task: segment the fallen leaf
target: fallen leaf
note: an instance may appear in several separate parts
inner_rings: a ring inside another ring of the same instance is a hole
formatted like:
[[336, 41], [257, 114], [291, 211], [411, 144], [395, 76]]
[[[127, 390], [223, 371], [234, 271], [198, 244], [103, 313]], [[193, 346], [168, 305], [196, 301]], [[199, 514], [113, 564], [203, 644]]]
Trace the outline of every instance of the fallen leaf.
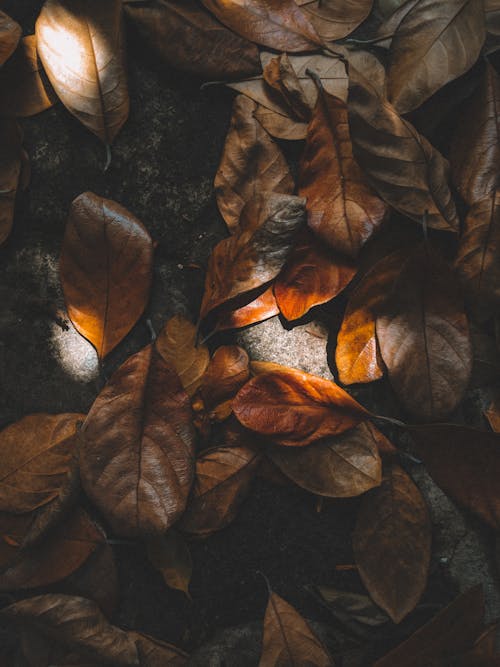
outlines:
[[485, 0], [484, 4], [486, 24], [486, 36], [485, 51], [487, 54], [498, 50], [500, 34], [500, 4], [499, 0]]
[[[394, 36], [396, 33], [402, 21], [408, 13], [420, 0], [401, 0], [400, 6], [396, 6], [393, 11], [386, 15], [384, 15], [384, 19], [376, 33], [376, 45], [389, 50]], [[364, 71], [360, 68], [356, 68], [360, 71]]]
[[22, 133], [16, 121], [12, 118], [0, 117], [0, 144], [2, 148], [0, 155], [0, 245], [5, 242], [11, 231], [13, 225], [15, 201], [18, 188], [21, 184], [22, 164]]
[[460, 239], [455, 266], [462, 285], [467, 310], [478, 322], [483, 322], [500, 311], [500, 189], [491, 195], [474, 203], [469, 211], [465, 221], [465, 229]]
[[132, 328], [142, 314], [148, 301], [152, 275], [153, 248], [151, 238], [142, 223], [124, 208], [115, 202], [98, 196], [90, 192], [86, 192], [76, 198], [72, 203], [66, 227], [60, 259], [60, 277], [69, 316], [78, 332], [92, 343], [101, 359], [114, 349]]
[[498, 433], [500, 432], [500, 392], [498, 389], [493, 397], [493, 398], [488, 407], [484, 412], [484, 414], [487, 419], [490, 426], [492, 430]]
[[307, 234], [292, 250], [283, 269], [276, 279], [274, 286], [274, 294], [280, 311], [287, 320], [291, 321], [301, 318], [313, 307], [328, 302], [344, 290], [356, 273], [356, 266], [353, 261], [332, 251], [318, 240], [311, 234]]
[[174, 529], [170, 529], [166, 534], [152, 539], [147, 542], [147, 549], [148, 557], [151, 563], [161, 574], [167, 586], [182, 591], [189, 597], [189, 585], [191, 577], [193, 565], [189, 548], [181, 534]]
[[314, 633], [304, 618], [287, 602], [271, 590], [265, 614], [262, 644], [262, 650], [259, 667], [275, 667], [289, 665], [298, 665], [320, 667], [334, 667], [334, 661], [320, 640]]
[[85, 492], [107, 519], [116, 534], [128, 537], [145, 537], [161, 535], [168, 530], [184, 511], [194, 474], [194, 431], [190, 402], [176, 373], [150, 345], [128, 359], [112, 376], [93, 404], [82, 429], [82, 441], [79, 454], [82, 483]]
[[220, 21], [234, 32], [251, 41], [280, 51], [297, 52], [316, 50], [321, 46], [321, 40], [310, 21], [293, 0], [202, 0], [205, 7], [215, 15]]
[[141, 633], [133, 632], [128, 632], [128, 636], [135, 641], [139, 658], [140, 667], [181, 667], [187, 664], [188, 660], [188, 655], [175, 646]]
[[334, 41], [344, 38], [352, 32], [367, 18], [370, 13], [372, 8], [373, 0], [307, 0], [306, 2], [300, 1], [299, 4], [313, 24], [321, 38], [325, 41]]
[[469, 648], [480, 632], [483, 623], [484, 609], [484, 596], [481, 586], [476, 586], [457, 598], [417, 631], [412, 636], [375, 663], [374, 667], [420, 667], [431, 664], [431, 660], [449, 657]]
[[382, 626], [390, 621], [388, 615], [384, 612], [373, 602], [369, 596], [336, 589], [330, 586], [318, 586], [313, 588], [315, 589], [335, 617], [344, 623], [354, 621], [362, 625], [376, 628]]
[[207, 536], [225, 527], [231, 523], [237, 514], [242, 503], [248, 494], [249, 489], [261, 460], [260, 454], [251, 448], [243, 446], [233, 446], [229, 447], [215, 447], [202, 452], [196, 462], [196, 474], [192, 494], [180, 525], [183, 531], [200, 536]]
[[183, 388], [189, 396], [193, 396], [200, 384], [203, 376], [209, 364], [210, 354], [206, 345], [201, 344], [197, 345], [197, 331], [195, 326], [182, 315], [174, 315], [164, 326], [157, 337], [155, 345], [157, 350], [166, 362], [174, 368], [181, 381]]
[[272, 440], [278, 444], [290, 446], [303, 446], [325, 437], [339, 434], [355, 426], [369, 417], [369, 412], [358, 403], [334, 382], [291, 368], [286, 368], [260, 374], [248, 381], [238, 393], [233, 402], [233, 412], [243, 426], [263, 435], [271, 436]]
[[193, 0], [154, 0], [143, 5], [125, 2], [124, 7], [126, 14], [132, 21], [143, 41], [161, 61], [174, 68], [209, 79], [228, 79], [257, 75], [261, 72], [259, 52], [255, 44], [243, 39], [214, 19], [210, 13]]
[[48, 503], [58, 496], [66, 480], [76, 453], [76, 435], [79, 423], [85, 419], [85, 415], [77, 413], [67, 413], [56, 415], [41, 413], [26, 416], [0, 432], [0, 448], [2, 452], [2, 458], [0, 466], [0, 511], [16, 513], [29, 512]]
[[400, 466], [393, 464], [387, 468], [381, 485], [363, 498], [352, 539], [355, 559], [362, 580], [374, 602], [386, 612], [395, 623], [399, 623], [417, 604], [426, 586], [431, 552], [431, 539], [432, 527], [428, 508], [420, 492], [411, 479]]
[[205, 282], [205, 289], [200, 311], [200, 319], [204, 319], [213, 310], [224, 304], [229, 307], [231, 301], [243, 295], [250, 295], [246, 302], [253, 300], [251, 292], [259, 288], [263, 288], [278, 275], [294, 245], [298, 232], [305, 222], [305, 200], [299, 197], [271, 192], [263, 192], [256, 195], [246, 204], [241, 216], [239, 229], [230, 237], [219, 242], [212, 252], [209, 262]]
[[255, 118], [256, 104], [248, 98], [240, 95], [234, 100], [231, 122], [226, 138], [223, 153], [214, 182], [215, 193], [219, 209], [230, 231], [234, 233], [238, 230], [238, 224], [245, 204], [263, 191], [291, 194], [294, 189], [294, 182], [282, 151]]
[[381, 483], [382, 475], [381, 461], [376, 440], [368, 424], [363, 423], [339, 435], [323, 439], [307, 447], [282, 447], [278, 445], [271, 445], [266, 448], [266, 453], [282, 472], [299, 486], [317, 495], [337, 498], [357, 496]]
[[406, 409], [418, 419], [426, 421], [437, 421], [450, 415], [463, 398], [472, 371], [472, 351], [467, 321], [463, 308], [463, 301], [455, 278], [449, 266], [434, 249], [425, 242], [416, 247], [401, 264], [400, 272], [386, 298], [379, 306], [376, 323], [376, 332], [382, 358], [387, 368], [390, 382]]
[[307, 132], [307, 123], [295, 120], [289, 116], [287, 112], [278, 112], [258, 103], [254, 116], [263, 127], [271, 136], [279, 139], [294, 140], [300, 140], [305, 139]]
[[478, 58], [485, 39], [485, 20], [482, 0], [450, 0], [445, 3], [437, 3], [433, 0], [420, 0], [406, 14], [399, 25], [392, 40], [387, 75], [387, 97], [399, 113], [407, 113], [418, 107], [434, 93], [447, 83], [457, 78], [471, 68]]
[[335, 360], [340, 380], [343, 384], [362, 383], [371, 382], [384, 376], [384, 366], [378, 350], [375, 327], [376, 315], [387, 296], [393, 284], [408, 253], [408, 248], [396, 251], [385, 257], [374, 265], [372, 269], [366, 273], [351, 293], [347, 305], [341, 327], [338, 334], [335, 352]]
[[272, 58], [264, 68], [263, 73], [263, 77], [267, 84], [279, 93], [298, 120], [303, 122], [309, 120], [312, 110], [310, 106], [304, 89], [287, 53], [282, 53], [278, 57]]
[[350, 129], [354, 156], [370, 183], [381, 197], [398, 211], [420, 224], [425, 213], [428, 227], [456, 232], [458, 228], [458, 218], [448, 185], [448, 163], [436, 149], [407, 121], [401, 118], [393, 107], [378, 93], [377, 89], [354, 68], [350, 67], [348, 108]]
[[215, 329], [218, 331], [241, 328], [256, 323], [261, 322], [274, 316], [280, 313], [274, 294], [273, 284], [252, 301], [245, 305], [232, 311], [222, 312], [219, 317]]
[[348, 123], [347, 107], [343, 101], [327, 93], [321, 87], [308, 129], [305, 149], [301, 159], [298, 183], [300, 195], [307, 198], [308, 225], [319, 238], [335, 250], [353, 258], [357, 256], [362, 246], [380, 226], [387, 214], [387, 206], [376, 194], [368, 184], [353, 155]]
[[500, 80], [494, 68], [487, 63], [478, 88], [463, 107], [455, 131], [451, 147], [450, 159], [453, 180], [463, 199], [471, 206], [477, 202], [491, 196], [500, 185], [499, 173], [500, 155]]
[[426, 468], [438, 486], [455, 501], [477, 515], [496, 530], [500, 527], [500, 492], [498, 486], [498, 476], [500, 472], [500, 434], [489, 431], [482, 431], [466, 426], [450, 424], [435, 424], [437, 425], [414, 426], [408, 427], [411, 434], [417, 442], [419, 455], [423, 459]]
[[37, 52], [35, 34], [23, 38], [17, 49], [7, 63], [0, 69], [0, 88], [10, 93], [0, 98], [0, 114], [25, 117], [34, 115], [48, 109], [56, 102], [57, 98], [48, 81], [45, 79]]
[[53, 88], [66, 108], [107, 146], [111, 144], [128, 117], [129, 103], [125, 64], [125, 50], [121, 0], [47, 0], [43, 6], [36, 23], [36, 32], [38, 52]]
[[8, 60], [15, 50], [22, 35], [22, 27], [8, 15], [2, 11], [0, 11], [0, 67]]

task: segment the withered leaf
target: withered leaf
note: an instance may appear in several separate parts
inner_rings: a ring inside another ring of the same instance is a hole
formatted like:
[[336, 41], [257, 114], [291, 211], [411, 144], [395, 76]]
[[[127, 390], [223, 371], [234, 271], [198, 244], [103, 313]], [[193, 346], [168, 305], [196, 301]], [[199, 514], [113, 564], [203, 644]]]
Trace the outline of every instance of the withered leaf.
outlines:
[[462, 594], [436, 615], [433, 619], [423, 626], [408, 639], [375, 663], [374, 667], [422, 667], [431, 663], [433, 659], [445, 658], [468, 649], [477, 637], [482, 627], [484, 612], [484, 597], [481, 585]]
[[22, 27], [8, 15], [2, 11], [0, 11], [0, 66], [5, 63], [15, 50], [22, 35]]
[[287, 602], [271, 590], [265, 615], [261, 657], [258, 667], [275, 667], [289, 665], [301, 665], [309, 667], [334, 667], [334, 661], [320, 640], [314, 633], [304, 618]]
[[116, 534], [135, 537], [161, 535], [177, 520], [184, 510], [194, 474], [194, 432], [190, 402], [175, 372], [150, 344], [128, 359], [112, 376], [93, 404], [82, 429], [82, 441], [79, 455], [82, 483], [87, 494], [108, 520]]
[[382, 377], [384, 373], [383, 363], [379, 354], [375, 331], [376, 315], [393, 284], [408, 253], [407, 249], [402, 249], [394, 252], [380, 260], [361, 280], [351, 293], [338, 335], [335, 353], [335, 360], [341, 382], [346, 384], [371, 382]]
[[306, 447], [281, 447], [273, 444], [266, 449], [266, 453], [282, 472], [299, 486], [315, 494], [330, 497], [351, 497], [359, 495], [380, 484], [382, 476], [381, 461], [376, 440], [369, 424], [362, 423], [342, 434], [326, 438]]
[[76, 454], [76, 434], [79, 422], [85, 420], [85, 415], [77, 413], [67, 413], [56, 415], [40, 413], [27, 416], [5, 428], [0, 434], [0, 448], [2, 452], [2, 459], [0, 465], [0, 511], [16, 513], [29, 512], [48, 503], [57, 497], [64, 484], [71, 467], [73, 458]]
[[251, 448], [243, 446], [232, 446], [230, 447], [215, 447], [202, 452], [196, 463], [196, 475], [192, 493], [186, 511], [181, 520], [181, 528], [186, 532], [200, 536], [206, 536], [223, 528], [233, 521], [242, 503], [248, 494], [249, 489], [261, 460], [260, 454]]
[[181, 667], [187, 664], [188, 658], [187, 654], [176, 647], [172, 645], [144, 634], [133, 632], [128, 632], [128, 636], [135, 641], [139, 658], [140, 667]]
[[446, 417], [455, 409], [462, 399], [470, 378], [472, 366], [472, 352], [467, 321], [459, 288], [449, 266], [434, 249], [425, 242], [415, 248], [402, 263], [400, 273], [394, 282], [390, 293], [380, 305], [376, 323], [376, 332], [382, 358], [387, 368], [390, 382], [408, 411], [420, 420], [437, 421]]
[[255, 44], [243, 39], [220, 23], [195, 0], [153, 0], [145, 4], [124, 3], [125, 12], [133, 22], [145, 44], [147, 44], [161, 61], [172, 67], [209, 79], [230, 79], [260, 74], [261, 69], [258, 49]]
[[263, 191], [293, 194], [294, 182], [282, 151], [255, 118], [256, 103], [241, 94], [234, 101], [230, 128], [227, 134], [223, 153], [214, 182], [215, 193], [219, 209], [230, 231], [236, 232], [242, 210], [247, 202]]
[[263, 435], [271, 436], [274, 442], [282, 445], [295, 446], [303, 446], [321, 438], [339, 434], [355, 426], [369, 417], [369, 413], [347, 393], [332, 381], [291, 368], [281, 369], [262, 373], [251, 379], [238, 393], [233, 402], [233, 412], [243, 426]]
[[484, 414], [487, 419], [489, 424], [493, 431], [500, 432], [500, 390], [497, 390], [494, 394], [493, 398], [488, 407], [484, 412]]
[[119, 667], [140, 667], [136, 643], [126, 632], [110, 624], [94, 602], [81, 597], [58, 594], [46, 594], [19, 601], [1, 610], [0, 615], [13, 620], [22, 625], [36, 630], [45, 636], [52, 638], [73, 650], [99, 662], [110, 663]]
[[500, 524], [500, 491], [498, 485], [498, 476], [500, 472], [500, 434], [489, 431], [481, 431], [467, 426], [448, 424], [437, 424], [410, 427], [411, 434], [417, 441], [419, 454], [424, 461], [426, 468], [438, 486], [455, 501], [473, 512], [497, 531]]
[[500, 183], [500, 78], [492, 66], [487, 64], [479, 86], [462, 110], [457, 125], [451, 147], [450, 159], [453, 180], [464, 200], [471, 205], [493, 194]]
[[210, 355], [207, 347], [202, 344], [196, 344], [197, 331], [195, 326], [182, 315], [174, 315], [163, 327], [156, 340], [156, 348], [166, 362], [174, 368], [181, 381], [183, 388], [189, 396], [193, 396], [201, 382], [210, 360]]
[[493, 315], [500, 312], [500, 189], [491, 195], [474, 203], [469, 211], [465, 221], [465, 229], [460, 241], [455, 264], [464, 292], [465, 301], [468, 311], [480, 322], [487, 320]]
[[367, 17], [370, 13], [372, 8], [373, 0], [299, 0], [299, 4], [313, 24], [321, 38], [326, 41], [334, 41], [344, 38], [356, 29]]
[[69, 317], [79, 333], [92, 343], [101, 359], [107, 355], [130, 331], [143, 312], [148, 300], [152, 274], [152, 241], [146, 229], [138, 219], [116, 202], [102, 198], [90, 192], [86, 192], [76, 198], [72, 203], [66, 227], [60, 259], [60, 276]]
[[310, 21], [293, 0], [202, 0], [205, 7], [215, 15], [220, 21], [237, 34], [253, 42], [277, 50], [289, 52], [299, 52], [317, 50], [321, 44], [321, 40]]
[[14, 217], [14, 210], [16, 195], [20, 182], [22, 170], [22, 133], [16, 121], [12, 118], [0, 117], [0, 144], [3, 148], [0, 152], [0, 245], [5, 242], [11, 231]]
[[126, 79], [124, 33], [122, 15], [122, 4], [120, 0], [47, 0], [43, 6], [36, 23], [37, 46], [39, 54], [52, 86], [66, 108], [105, 144], [110, 145], [127, 119], [129, 110], [129, 99]]
[[500, 36], [500, 0], [485, 0], [484, 4], [486, 24], [486, 39], [485, 48], [486, 54], [498, 50]]
[[349, 97], [348, 102], [349, 120], [354, 156], [373, 187], [386, 202], [411, 219], [420, 223], [426, 213], [428, 227], [450, 231], [458, 231], [458, 218], [448, 185], [448, 163], [410, 123], [400, 117], [392, 105], [388, 103], [370, 82], [354, 68], [349, 69]]
[[373, 602], [369, 596], [335, 589], [329, 586], [318, 586], [313, 588], [326, 604], [334, 616], [338, 618], [344, 623], [353, 621], [362, 625], [373, 627], [378, 627], [385, 624], [389, 621], [389, 617]]
[[387, 76], [387, 90], [388, 98], [400, 113], [406, 113], [418, 107], [445, 84], [466, 72], [476, 61], [480, 53], [485, 37], [485, 20], [482, 0], [450, 0], [445, 3], [437, 3], [433, 0], [420, 0], [409, 10], [400, 23], [392, 40]]
[[387, 468], [381, 485], [363, 498], [352, 539], [355, 558], [359, 573], [370, 595], [377, 605], [387, 612], [394, 622], [399, 623], [417, 604], [426, 586], [431, 550], [431, 522], [426, 503], [418, 489], [404, 470], [394, 463]]
[[305, 91], [288, 55], [289, 54], [283, 53], [278, 56], [270, 60], [263, 70], [263, 78], [270, 87], [275, 89], [281, 96], [299, 121], [309, 121], [311, 110]]
[[327, 302], [339, 294], [349, 283], [356, 272], [356, 266], [353, 261], [332, 251], [318, 240], [311, 234], [306, 234], [292, 250], [286, 264], [274, 283], [274, 293], [279, 309], [285, 318], [290, 321], [301, 318], [313, 307]]
[[34, 115], [48, 109], [56, 102], [57, 98], [49, 83], [45, 79], [37, 52], [35, 35], [31, 35], [22, 39], [16, 51], [6, 64], [0, 69], [0, 86], [2, 90], [9, 91], [8, 95], [3, 95], [0, 99], [0, 114], [25, 117]]
[[151, 563], [161, 574], [166, 584], [170, 587], [182, 591], [189, 596], [189, 587], [192, 571], [192, 561], [190, 551], [187, 544], [180, 533], [174, 529], [170, 529], [166, 534], [152, 539], [147, 542], [147, 549], [148, 557]]
[[351, 257], [356, 257], [362, 246], [381, 224], [387, 213], [387, 206], [377, 195], [368, 184], [353, 155], [348, 123], [347, 105], [342, 101], [320, 88], [317, 101], [308, 129], [305, 149], [300, 163], [299, 186], [299, 194], [307, 198], [308, 225], [319, 238], [335, 250]]
[[249, 378], [249, 357], [245, 350], [235, 345], [227, 345], [218, 347], [211, 359], [201, 383], [200, 394], [203, 400], [204, 409], [209, 413], [211, 420], [222, 421], [230, 415], [232, 410], [231, 405], [232, 400], [238, 391], [246, 382]]
[[[298, 232], [305, 222], [305, 200], [299, 197], [271, 192], [263, 192], [254, 196], [245, 206], [242, 212], [239, 228], [232, 236], [219, 242], [212, 252], [209, 262], [205, 282], [205, 289], [200, 312], [201, 319], [205, 318], [211, 311], [235, 298], [248, 293], [269, 283], [277, 276], [284, 264], [295, 242]], [[253, 299], [248, 297], [247, 302]]]
[[259, 103], [254, 114], [255, 117], [263, 127], [271, 136], [279, 139], [294, 140], [300, 140], [305, 139], [307, 132], [307, 123], [301, 121], [297, 121], [289, 115], [288, 110], [284, 110], [279, 112]]
[[217, 331], [241, 328], [270, 318], [280, 313], [274, 293], [272, 285], [252, 301], [245, 305], [232, 311], [222, 312], [219, 317], [215, 328]]

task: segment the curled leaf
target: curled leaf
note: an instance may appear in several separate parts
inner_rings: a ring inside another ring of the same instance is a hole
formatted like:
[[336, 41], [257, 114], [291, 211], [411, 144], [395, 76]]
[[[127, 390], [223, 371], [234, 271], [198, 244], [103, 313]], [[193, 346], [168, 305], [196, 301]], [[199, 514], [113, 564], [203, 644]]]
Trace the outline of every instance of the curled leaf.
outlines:
[[208, 413], [211, 420], [222, 421], [230, 415], [232, 410], [231, 405], [232, 399], [249, 378], [249, 357], [245, 350], [235, 344], [218, 347], [210, 361], [200, 386], [200, 395], [203, 400], [204, 408]]
[[216, 324], [216, 330], [237, 329], [256, 323], [263, 321], [280, 313], [273, 290], [273, 284], [261, 294], [257, 296], [254, 300], [235, 310], [221, 313]]

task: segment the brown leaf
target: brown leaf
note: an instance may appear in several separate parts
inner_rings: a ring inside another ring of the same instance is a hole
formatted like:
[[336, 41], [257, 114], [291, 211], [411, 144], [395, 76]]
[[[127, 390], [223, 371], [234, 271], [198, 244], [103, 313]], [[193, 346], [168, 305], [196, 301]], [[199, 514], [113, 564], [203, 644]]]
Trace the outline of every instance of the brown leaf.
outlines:
[[22, 133], [16, 121], [11, 118], [0, 117], [0, 144], [3, 148], [0, 152], [0, 245], [5, 242], [11, 231], [13, 223], [15, 202], [17, 190], [20, 185], [22, 162]]
[[409, 251], [405, 248], [394, 252], [380, 260], [360, 281], [350, 295], [340, 330], [338, 334], [335, 358], [340, 380], [343, 384], [362, 383], [370, 382], [381, 378], [384, 373], [383, 363], [379, 354], [375, 331], [376, 315], [387, 295], [400, 270], [402, 264]]
[[344, 38], [352, 32], [367, 18], [370, 13], [372, 8], [373, 0], [306, 0], [305, 2], [302, 0], [298, 3], [311, 21], [321, 38], [325, 41], [334, 41]]
[[261, 72], [259, 52], [255, 44], [243, 39], [214, 19], [210, 13], [193, 0], [154, 0], [144, 5], [124, 2], [125, 11], [136, 27], [143, 41], [161, 61], [172, 67], [209, 79], [229, 79], [257, 75]]
[[437, 421], [446, 417], [456, 408], [462, 399], [470, 378], [472, 366], [472, 352], [467, 321], [460, 292], [451, 269], [433, 249], [425, 242], [415, 248], [402, 264], [400, 272], [384, 302], [380, 304], [376, 324], [376, 332], [382, 358], [387, 368], [390, 382], [408, 411], [420, 420]]
[[427, 213], [427, 225], [432, 228], [453, 231], [458, 231], [458, 218], [448, 185], [448, 163], [410, 123], [399, 116], [393, 106], [389, 104], [369, 81], [354, 68], [350, 67], [348, 111], [354, 156], [371, 184], [382, 198], [397, 210], [420, 224], [423, 216]]
[[234, 32], [251, 41], [280, 51], [297, 52], [316, 50], [321, 44], [321, 40], [310, 21], [293, 0], [202, 0], [203, 4], [224, 24]]
[[387, 76], [387, 96], [399, 113], [406, 113], [418, 107], [434, 93], [451, 80], [455, 79], [470, 69], [479, 56], [485, 37], [485, 20], [482, 0], [450, 0], [445, 3], [437, 3], [433, 0], [419, 0], [403, 18], [392, 40]]
[[497, 390], [494, 395], [493, 398], [488, 407], [484, 412], [484, 414], [487, 419], [489, 424], [493, 431], [500, 432], [500, 390]]
[[461, 112], [452, 143], [450, 159], [453, 180], [464, 200], [471, 206], [475, 203], [492, 195], [500, 184], [499, 175], [500, 152], [500, 79], [493, 66], [487, 64], [479, 86]]
[[58, 100], [50, 85], [44, 76], [40, 61], [38, 57], [36, 46], [36, 35], [31, 35], [22, 39], [17, 49], [13, 55], [0, 71], [0, 86], [2, 90], [8, 90], [10, 94], [0, 97], [0, 112], [5, 115], [26, 117], [39, 113], [51, 107]]
[[238, 393], [233, 402], [233, 412], [243, 426], [263, 435], [268, 435], [278, 444], [292, 446], [303, 446], [325, 437], [339, 434], [355, 426], [368, 418], [369, 413], [347, 393], [333, 382], [292, 368], [285, 368], [260, 374], [249, 381]]
[[307, 123], [295, 120], [289, 116], [287, 112], [277, 112], [259, 103], [256, 110], [253, 115], [263, 127], [271, 136], [279, 139], [294, 140], [300, 140], [305, 139], [307, 132]]
[[[212, 252], [209, 262], [205, 282], [205, 289], [199, 317], [203, 319], [214, 309], [235, 299], [267, 285], [277, 276], [284, 264], [296, 240], [298, 232], [305, 222], [305, 200], [299, 197], [271, 192], [262, 192], [251, 199], [242, 211], [239, 229], [230, 237], [219, 242]], [[246, 302], [253, 301], [251, 293]]]
[[285, 318], [290, 321], [301, 318], [313, 307], [328, 302], [340, 293], [349, 284], [356, 272], [356, 266], [353, 261], [333, 252], [311, 234], [307, 234], [293, 249], [283, 269], [276, 279], [274, 286], [274, 292], [279, 309]]
[[189, 548], [181, 534], [174, 529], [170, 529], [166, 534], [148, 541], [147, 546], [148, 557], [151, 563], [161, 574], [167, 586], [182, 591], [189, 597], [189, 585], [193, 568], [191, 556]]
[[482, 322], [488, 319], [496, 313], [500, 312], [500, 189], [491, 195], [474, 203], [469, 211], [466, 219], [464, 232], [460, 240], [455, 266], [461, 282], [467, 308], [477, 321]]
[[300, 163], [299, 186], [299, 194], [307, 198], [308, 225], [319, 238], [335, 250], [351, 257], [356, 257], [362, 246], [372, 235], [382, 223], [387, 213], [387, 206], [375, 193], [367, 182], [353, 155], [348, 123], [347, 107], [344, 102], [321, 89], [308, 129], [305, 149]]
[[367, 423], [363, 423], [340, 435], [327, 438], [306, 447], [283, 447], [270, 445], [265, 452], [282, 472], [299, 486], [315, 494], [330, 497], [350, 497], [359, 495], [380, 484], [382, 476], [382, 468], [376, 439]]
[[113, 375], [95, 401], [82, 428], [82, 444], [80, 450], [80, 464], [82, 484], [87, 494], [108, 520], [116, 534], [134, 537], [161, 535], [177, 520], [184, 510], [194, 474], [194, 432], [190, 402], [175, 372], [150, 345], [128, 359]]
[[261, 460], [260, 454], [251, 448], [243, 446], [233, 446], [229, 447], [215, 447], [202, 452], [196, 463], [196, 475], [192, 495], [189, 501], [187, 509], [181, 521], [181, 530], [200, 536], [207, 536], [225, 527], [231, 523], [237, 514], [242, 503], [248, 494], [249, 489]]
[[67, 223], [60, 260], [60, 276], [69, 317], [80, 334], [92, 343], [102, 360], [128, 333], [142, 314], [148, 301], [152, 275], [152, 241], [146, 229], [138, 219], [116, 202], [102, 198], [90, 192], [85, 192], [73, 201]]
[[224, 420], [231, 412], [231, 402], [238, 391], [249, 379], [249, 357], [245, 350], [235, 345], [220, 346], [215, 352], [209, 364], [201, 383], [200, 392], [205, 408], [209, 413], [210, 417], [215, 420]]
[[85, 419], [85, 415], [77, 413], [67, 413], [56, 415], [40, 413], [26, 416], [3, 430], [0, 434], [0, 448], [2, 452], [0, 467], [0, 511], [16, 513], [29, 512], [48, 503], [57, 497], [63, 487], [72, 464], [72, 460], [75, 455], [76, 435], [78, 424]]
[[187, 664], [188, 658], [187, 654], [176, 647], [172, 645], [144, 634], [133, 632], [127, 632], [128, 636], [135, 641], [139, 657], [140, 667], [181, 667]]
[[408, 639], [375, 663], [374, 667], [422, 667], [430, 664], [433, 659], [445, 658], [469, 648], [481, 630], [484, 613], [484, 597], [481, 585], [462, 594], [436, 615], [433, 619], [423, 626]]
[[395, 623], [399, 623], [417, 604], [426, 586], [431, 552], [431, 522], [427, 506], [420, 492], [411, 479], [398, 465], [392, 464], [387, 470], [380, 486], [363, 498], [353, 535], [353, 549], [360, 576], [370, 595], [377, 605], [387, 612]]
[[485, 51], [488, 53], [498, 50], [498, 46], [500, 35], [500, 0], [485, 0], [484, 4], [486, 24], [486, 36]]
[[222, 312], [219, 317], [215, 329], [218, 331], [241, 328], [256, 323], [261, 322], [276, 315], [280, 312], [274, 295], [273, 284], [261, 294], [249, 303], [235, 310], [227, 312]]
[[22, 35], [22, 29], [20, 25], [4, 12], [0, 10], [0, 66], [2, 66], [9, 58], [15, 50]]
[[369, 596], [338, 590], [330, 586], [316, 586], [313, 590], [317, 592], [332, 614], [345, 624], [354, 622], [369, 627], [376, 628], [388, 623], [389, 617], [373, 602]]
[[304, 618], [287, 602], [271, 590], [265, 615], [261, 657], [258, 667], [284, 667], [288, 665], [300, 665], [306, 667], [334, 667], [334, 662], [327, 650], [319, 639], [313, 632]]
[[155, 343], [156, 348], [166, 362], [174, 368], [181, 381], [183, 388], [189, 396], [193, 396], [200, 384], [209, 363], [210, 355], [207, 347], [202, 344], [196, 345], [197, 330], [195, 326], [183, 316], [178, 314], [168, 320], [160, 332]]
[[19, 601], [1, 610], [0, 614], [5, 618], [9, 618], [24, 626], [31, 627], [42, 634], [66, 645], [69, 649], [82, 653], [92, 659], [122, 667], [139, 667], [137, 649], [133, 640], [122, 630], [110, 624], [104, 617], [95, 603], [84, 598], [57, 594], [46, 594]]
[[262, 127], [255, 117], [256, 104], [251, 99], [240, 95], [234, 101], [231, 123], [226, 139], [223, 153], [214, 182], [215, 193], [219, 209], [230, 231], [236, 233], [242, 211], [246, 203], [264, 191], [292, 194], [294, 187], [293, 179], [282, 151]]
[[429, 473], [446, 494], [458, 503], [474, 513], [496, 530], [500, 528], [500, 493], [498, 482], [500, 471], [500, 434], [489, 431], [481, 431], [467, 426], [448, 424], [429, 425], [409, 427], [412, 435], [417, 441], [419, 454], [422, 458]]
[[52, 85], [65, 107], [106, 145], [110, 145], [127, 119], [129, 110], [129, 99], [126, 79], [124, 34], [122, 16], [122, 5], [120, 0], [47, 0], [44, 4], [36, 23], [37, 48], [43, 64]]
[[283, 98], [285, 102], [299, 121], [306, 122], [309, 120], [311, 113], [311, 108], [304, 89], [288, 55], [285, 52], [277, 57], [271, 59], [265, 67], [263, 71], [263, 78], [270, 87], [275, 89]]

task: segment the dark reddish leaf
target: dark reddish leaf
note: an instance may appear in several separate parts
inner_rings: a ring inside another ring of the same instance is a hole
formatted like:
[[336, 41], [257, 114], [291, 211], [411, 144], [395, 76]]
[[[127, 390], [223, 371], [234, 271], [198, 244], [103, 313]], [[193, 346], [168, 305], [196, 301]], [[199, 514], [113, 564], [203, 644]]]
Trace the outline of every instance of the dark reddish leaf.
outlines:
[[500, 432], [500, 391], [497, 390], [492, 400], [487, 408], [484, 413], [493, 431]]
[[20, 25], [4, 12], [0, 10], [0, 67], [5, 63], [15, 50], [22, 35], [22, 29]]

